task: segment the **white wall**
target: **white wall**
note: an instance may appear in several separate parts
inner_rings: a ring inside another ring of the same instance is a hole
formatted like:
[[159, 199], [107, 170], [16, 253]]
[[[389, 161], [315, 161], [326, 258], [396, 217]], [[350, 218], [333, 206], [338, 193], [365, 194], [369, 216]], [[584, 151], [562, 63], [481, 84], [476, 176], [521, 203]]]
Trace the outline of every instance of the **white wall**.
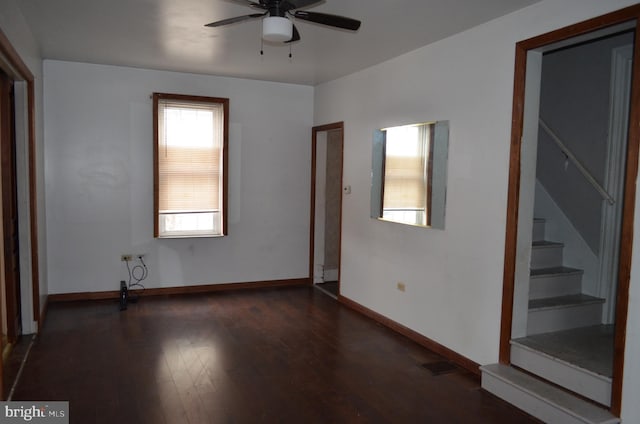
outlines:
[[[313, 110], [313, 91], [312, 87], [208, 76], [45, 60], [45, 162], [47, 205], [48, 267], [50, 293], [116, 290], [125, 273], [119, 255], [126, 253], [145, 253], [150, 270], [146, 287], [163, 287], [217, 283], [245, 282], [308, 277], [310, 151]], [[153, 167], [152, 102], [149, 96], [154, 92], [165, 92], [230, 98], [229, 233], [228, 237], [209, 239], [153, 239]]]
[[[633, 4], [633, 1], [547, 0], [358, 73], [315, 87], [315, 125], [345, 120], [344, 184], [352, 186], [352, 195], [344, 197], [343, 215], [341, 291], [343, 295], [416, 331], [481, 364], [497, 362], [498, 357], [510, 136], [515, 42]], [[372, 131], [377, 128], [427, 120], [450, 120], [450, 143], [445, 231], [428, 230], [369, 219], [369, 198]], [[640, 320], [640, 301], [638, 292], [640, 259], [638, 255], [635, 260], [627, 346], [624, 416], [628, 422], [640, 421], [640, 407], [632, 398], [640, 389], [640, 351], [637, 329], [632, 329]], [[395, 287], [397, 281], [405, 281], [406, 293], [398, 292]]]
[[[0, 0], [0, 28], [7, 37], [14, 48], [34, 76], [35, 82], [35, 104], [36, 114], [35, 118], [36, 138], [36, 172], [38, 239], [40, 308], [45, 308], [48, 289], [46, 267], [47, 263], [45, 205], [44, 170], [43, 102], [42, 95], [42, 62], [39, 49], [31, 31], [18, 8], [15, 0]], [[23, 315], [22, 319], [23, 332], [28, 333], [36, 330], [32, 318], [30, 281], [26, 281], [31, 278], [30, 267], [30, 259], [21, 254], [21, 266], [22, 278], [27, 274], [22, 285]], [[21, 253], [25, 244], [31, 245], [23, 238], [21, 233]], [[24, 218], [21, 223], [21, 231], [25, 222]], [[24, 209], [25, 205], [21, 203], [20, 208]], [[25, 261], [26, 267], [29, 272], [25, 273]]]

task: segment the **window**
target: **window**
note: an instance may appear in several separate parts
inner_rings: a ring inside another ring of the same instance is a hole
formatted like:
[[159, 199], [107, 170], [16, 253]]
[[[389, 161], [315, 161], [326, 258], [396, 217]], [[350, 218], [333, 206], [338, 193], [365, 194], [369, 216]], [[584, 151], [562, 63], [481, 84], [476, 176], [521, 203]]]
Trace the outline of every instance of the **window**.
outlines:
[[162, 238], [224, 236], [227, 231], [228, 135], [228, 99], [157, 93], [153, 94], [154, 115], [154, 211], [155, 215], [154, 236]]
[[433, 125], [429, 124], [419, 124], [388, 128], [384, 130], [385, 134], [385, 160], [384, 169], [382, 218], [395, 221], [424, 226], [430, 225], [429, 206], [430, 192], [430, 183], [429, 179], [430, 171], [431, 149], [432, 143], [430, 142]]

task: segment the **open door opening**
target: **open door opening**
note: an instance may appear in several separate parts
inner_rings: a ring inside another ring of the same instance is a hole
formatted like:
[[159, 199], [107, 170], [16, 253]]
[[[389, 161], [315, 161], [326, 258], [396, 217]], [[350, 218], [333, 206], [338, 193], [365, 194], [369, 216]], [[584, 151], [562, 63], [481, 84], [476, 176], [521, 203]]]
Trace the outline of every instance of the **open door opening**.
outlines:
[[15, 110], [14, 81], [4, 72], [0, 71], [0, 157], [2, 205], [2, 233], [3, 237], [2, 254], [3, 273], [1, 281], [4, 297], [4, 308], [2, 332], [3, 340], [3, 346], [9, 346], [15, 343], [22, 330], [21, 317], [20, 275], [19, 244], [17, 187], [16, 159]]
[[314, 127], [312, 131], [312, 161], [311, 206], [310, 269], [309, 273], [312, 284], [329, 294], [337, 298], [340, 292], [340, 259], [342, 199], [343, 147], [343, 123], [336, 123], [322, 126]]
[[[514, 302], [511, 354], [512, 364], [606, 406], [610, 406], [613, 369], [614, 333], [618, 262], [623, 196], [632, 58], [629, 53], [626, 60], [615, 60], [620, 51], [632, 52], [633, 32], [625, 27], [611, 29], [613, 33], [568, 45], [565, 41], [557, 51], [553, 45], [529, 53], [536, 66], [529, 69], [527, 87], [539, 86], [539, 92], [525, 92], [525, 97], [533, 97], [523, 119], [533, 137], [538, 122], [538, 137], [522, 139], [531, 146], [523, 149], [522, 166], [535, 170], [533, 181], [521, 182], [521, 218], [528, 214], [533, 194], [533, 226], [531, 232], [518, 234], [518, 256], [525, 257], [530, 250], [528, 268], [523, 263], [516, 270], [515, 287], [520, 296]], [[618, 64], [623, 65], [625, 71], [615, 71]]]
[[[25, 333], [34, 333], [38, 331], [38, 324], [41, 319], [38, 241], [37, 184], [36, 120], [35, 113], [36, 93], [34, 76], [4, 33], [0, 29], [0, 71], [6, 77], [2, 87], [13, 86], [13, 99], [11, 99], [11, 89], [3, 89], [2, 101], [2, 127], [0, 131], [2, 137], [13, 141], [9, 148], [13, 153], [2, 152], [2, 168], [12, 169], [13, 181], [10, 185], [0, 184], [12, 189], [3, 191], [2, 216], [7, 208], [5, 202], [17, 203], [17, 207], [8, 216], [13, 215], [20, 220], [0, 220], [4, 224], [0, 227], [5, 233], [5, 223], [12, 223], [8, 232], [14, 232], [18, 241], [12, 236], [11, 246], [5, 250], [7, 243], [7, 234], [3, 233], [3, 242], [0, 246], [0, 277], [3, 282], [8, 272], [16, 279], [13, 293], [7, 293], [3, 284], [1, 291], [0, 314], [6, 339], [19, 335], [21, 331]], [[0, 399], [5, 399], [2, 369], [2, 354], [0, 354]], [[4, 194], [10, 191], [10, 200], [6, 200]], [[2, 343], [0, 352], [4, 353], [6, 344]], [[10, 259], [6, 259], [6, 254], [14, 255]], [[1, 178], [5, 179], [4, 172], [0, 172]], [[9, 302], [14, 306], [6, 306]]]
[[[620, 416], [632, 242], [632, 235], [638, 161], [639, 133], [637, 124], [640, 114], [637, 100], [640, 93], [640, 70], [632, 65], [640, 54], [637, 42], [640, 7], [635, 6], [517, 43], [512, 129], [500, 353], [500, 363], [515, 366], [604, 406], [615, 416]], [[599, 88], [587, 77], [591, 74], [601, 79]], [[588, 114], [605, 104], [598, 116]]]

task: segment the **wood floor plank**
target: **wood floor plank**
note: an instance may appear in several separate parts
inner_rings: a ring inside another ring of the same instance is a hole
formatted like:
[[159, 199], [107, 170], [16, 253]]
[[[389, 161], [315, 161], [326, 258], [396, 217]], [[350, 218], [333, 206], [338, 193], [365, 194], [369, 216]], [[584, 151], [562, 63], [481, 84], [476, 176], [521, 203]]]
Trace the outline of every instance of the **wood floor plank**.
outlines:
[[480, 390], [478, 378], [462, 369], [434, 377], [422, 364], [439, 361], [443, 358], [342, 305], [313, 288], [296, 287], [261, 290], [143, 298], [121, 313], [114, 301], [94, 301], [49, 304], [47, 320], [32, 349], [14, 395], [14, 400], [69, 400], [72, 423], [223, 423], [268, 422], [299, 423], [387, 422], [532, 423], [537, 421], [506, 403]]

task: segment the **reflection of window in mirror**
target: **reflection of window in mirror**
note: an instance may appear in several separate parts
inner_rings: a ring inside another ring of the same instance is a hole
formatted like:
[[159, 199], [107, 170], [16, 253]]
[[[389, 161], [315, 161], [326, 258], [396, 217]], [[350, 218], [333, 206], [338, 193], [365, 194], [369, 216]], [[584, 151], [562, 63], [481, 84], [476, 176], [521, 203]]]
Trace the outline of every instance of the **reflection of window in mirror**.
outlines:
[[430, 228], [444, 229], [445, 214], [449, 121], [437, 121], [433, 122], [392, 127], [374, 131], [372, 145], [371, 218]]
[[381, 207], [383, 219], [416, 225], [431, 226], [431, 211], [430, 202], [432, 155], [433, 124], [417, 124], [384, 129], [384, 176], [382, 184], [383, 198]]

